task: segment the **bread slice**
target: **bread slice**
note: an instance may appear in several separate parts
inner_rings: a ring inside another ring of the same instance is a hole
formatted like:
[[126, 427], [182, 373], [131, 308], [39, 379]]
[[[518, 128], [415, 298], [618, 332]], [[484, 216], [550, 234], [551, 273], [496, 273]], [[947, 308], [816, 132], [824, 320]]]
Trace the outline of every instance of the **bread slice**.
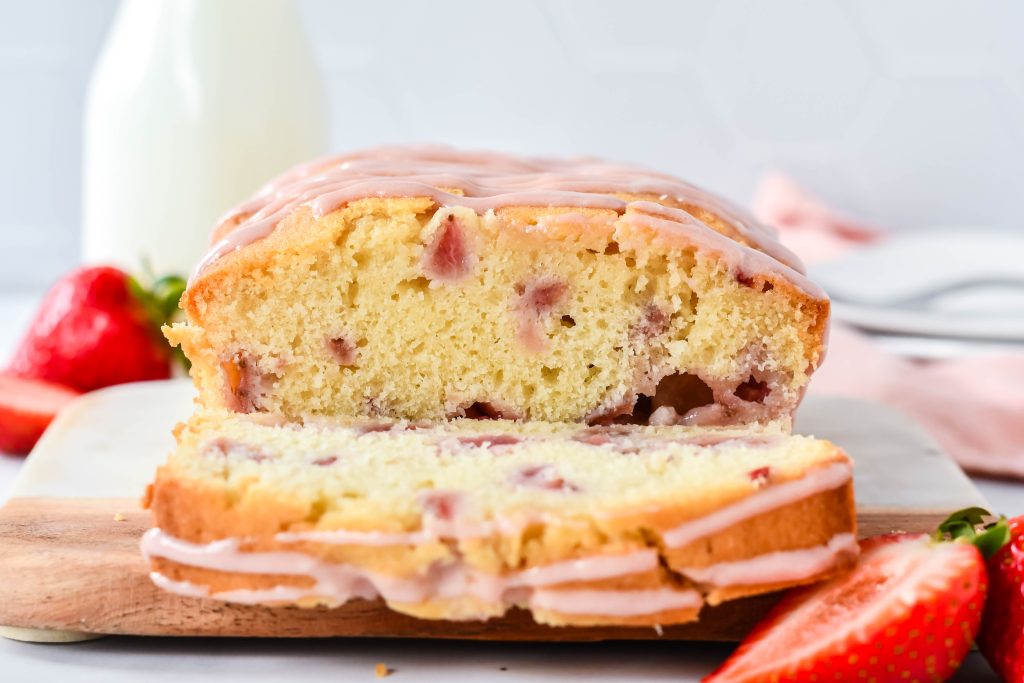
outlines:
[[158, 473], [147, 498], [156, 522], [142, 542], [158, 585], [180, 593], [237, 602], [335, 606], [352, 599], [383, 598], [392, 609], [430, 619], [487, 619], [516, 606], [531, 610], [537, 621], [550, 624], [672, 624], [696, 619], [702, 605], [817, 580], [849, 565], [857, 552], [850, 459], [829, 442], [787, 435], [780, 424], [757, 429], [613, 426], [458, 419], [442, 423], [324, 419], [298, 424], [260, 415], [202, 411], [177, 430], [178, 449]]
[[440, 419], [464, 416], [575, 422], [702, 425], [762, 422], [789, 418], [823, 355], [829, 305], [824, 293], [800, 274], [798, 261], [763, 227], [731, 205], [670, 176], [590, 160], [558, 161], [413, 148], [376, 150], [319, 161], [287, 173], [225, 219], [214, 234], [219, 240], [196, 272], [182, 302], [188, 319], [166, 331], [193, 363], [192, 372], [206, 408], [277, 414], [296, 420], [316, 415]]

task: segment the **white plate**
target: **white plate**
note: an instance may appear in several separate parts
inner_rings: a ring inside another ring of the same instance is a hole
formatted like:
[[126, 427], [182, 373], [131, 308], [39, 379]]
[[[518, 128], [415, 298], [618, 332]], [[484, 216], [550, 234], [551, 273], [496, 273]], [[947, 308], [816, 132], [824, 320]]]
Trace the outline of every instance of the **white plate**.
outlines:
[[868, 330], [891, 333], [953, 337], [1024, 343], [1024, 236], [976, 229], [962, 229], [939, 232], [925, 232], [893, 237], [879, 245], [863, 248], [839, 259], [810, 267], [810, 276], [826, 288], [832, 298], [835, 318]]

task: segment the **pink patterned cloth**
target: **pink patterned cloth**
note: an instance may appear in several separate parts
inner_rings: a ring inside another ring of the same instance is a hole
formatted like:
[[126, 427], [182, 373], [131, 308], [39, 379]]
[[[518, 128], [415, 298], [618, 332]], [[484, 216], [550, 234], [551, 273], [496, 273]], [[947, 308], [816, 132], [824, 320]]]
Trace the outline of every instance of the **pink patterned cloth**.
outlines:
[[[809, 387], [815, 395], [835, 395], [875, 400], [894, 406], [919, 421], [965, 469], [978, 473], [1024, 479], [1024, 354], [1003, 353], [944, 361], [915, 361], [887, 353], [874, 344], [869, 337], [841, 324], [833, 324], [827, 359]], [[784, 175], [772, 174], [763, 178], [754, 197], [753, 210], [760, 219], [779, 228], [784, 243], [809, 263], [833, 258], [845, 252], [886, 238], [884, 232], [849, 220], [807, 193]]]

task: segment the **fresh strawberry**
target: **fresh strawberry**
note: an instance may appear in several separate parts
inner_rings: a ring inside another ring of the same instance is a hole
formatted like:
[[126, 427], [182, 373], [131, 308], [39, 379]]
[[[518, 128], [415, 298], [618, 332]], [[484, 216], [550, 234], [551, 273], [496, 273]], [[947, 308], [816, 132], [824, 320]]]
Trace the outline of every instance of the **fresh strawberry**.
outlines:
[[985, 609], [978, 641], [980, 648], [994, 669], [1009, 683], [1024, 683], [1024, 515], [1009, 521], [1009, 542], [991, 556], [988, 561], [990, 584], [990, 596]]
[[0, 452], [19, 455], [28, 453], [58, 412], [66, 405], [79, 396], [78, 392], [46, 382], [0, 374]]
[[144, 290], [127, 274], [113, 267], [85, 267], [74, 271], [59, 280], [48, 293], [11, 359], [9, 372], [20, 377], [41, 379], [84, 391], [126, 382], [168, 378], [171, 372], [172, 352], [160, 335], [159, 328], [171, 315], [183, 286], [178, 278], [160, 280], [154, 292]]
[[[995, 531], [976, 534], [975, 527], [987, 513], [975, 507], [952, 516], [940, 529], [938, 536], [895, 534], [861, 541], [861, 557], [856, 567], [845, 575], [788, 593], [743, 642], [733, 655], [704, 681], [715, 683], [785, 681], [943, 681], [954, 673], [968, 651], [979, 628], [987, 590], [987, 579], [982, 549], [993, 549]], [[937, 540], [952, 537], [952, 543]]]

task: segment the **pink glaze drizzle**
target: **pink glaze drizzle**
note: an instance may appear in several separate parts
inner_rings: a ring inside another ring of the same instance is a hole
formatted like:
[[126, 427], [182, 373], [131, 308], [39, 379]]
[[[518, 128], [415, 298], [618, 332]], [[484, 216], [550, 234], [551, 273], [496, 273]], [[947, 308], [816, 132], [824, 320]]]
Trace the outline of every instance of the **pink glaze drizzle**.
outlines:
[[172, 579], [156, 571], [151, 571], [148, 576], [157, 587], [169, 592], [186, 597], [199, 599], [209, 597], [209, 593], [208, 587], [188, 581], [181, 581]]
[[702, 595], [695, 590], [677, 590], [669, 588], [641, 590], [606, 590], [584, 589], [540, 590], [534, 593], [529, 602], [531, 609], [541, 609], [565, 614], [625, 617], [655, 614], [668, 611], [684, 609], [699, 609], [703, 603]]
[[[204, 544], [195, 544], [171, 537], [159, 529], [149, 529], [140, 543], [146, 558], [161, 557], [183, 565], [220, 571], [250, 574], [273, 574], [310, 577], [315, 581], [312, 587], [280, 586], [268, 590], [223, 592], [209, 596], [221, 600], [237, 602], [290, 602], [305, 599], [322, 599], [338, 605], [355, 598], [370, 599], [381, 597], [393, 603], [418, 603], [427, 600], [473, 596], [490, 603], [516, 604], [536, 588], [574, 581], [593, 581], [650, 571], [658, 566], [657, 552], [650, 548], [617, 555], [601, 555], [544, 565], [504, 575], [489, 574], [473, 568], [463, 561], [436, 563], [420, 574], [409, 577], [397, 577], [370, 571], [354, 565], [330, 563], [308, 554], [289, 551], [256, 552], [242, 551], [238, 539], [226, 539]], [[176, 586], [172, 580], [162, 576], [157, 582], [163, 588], [199, 598], [193, 584]]]
[[[263, 187], [254, 197], [225, 215], [213, 235], [217, 241], [195, 269], [190, 282], [194, 282], [212, 263], [227, 254], [270, 235], [280, 221], [304, 205], [320, 218], [358, 199], [392, 197], [426, 197], [443, 207], [465, 206], [481, 214], [507, 206], [567, 206], [611, 210], [632, 216], [631, 221], [642, 223], [720, 254], [739, 274], [768, 270], [787, 278], [816, 298], [824, 298], [823, 292], [803, 277], [800, 260], [778, 242], [776, 233], [733, 204], [674, 177], [649, 170], [587, 158], [566, 160], [518, 157], [494, 153], [459, 152], [442, 146], [378, 148], [317, 160], [296, 167]], [[615, 195], [654, 195], [703, 209], [718, 216], [757, 251], [720, 234], [686, 212], [650, 202], [630, 202]]]
[[[527, 603], [530, 608], [545, 610], [566, 614], [576, 614], [626, 617], [647, 615], [682, 609], [699, 609], [703, 603], [700, 593], [694, 590], [678, 590], [662, 588], [646, 590], [611, 590], [541, 589], [534, 591]], [[211, 594], [207, 587], [187, 581], [176, 581], [156, 572], [151, 572], [150, 577], [154, 584], [165, 591], [192, 598], [211, 598], [223, 601], [244, 604], [272, 604], [321, 599], [326, 596], [314, 594], [308, 589], [280, 585], [269, 589], [239, 589]]]
[[857, 540], [851, 533], [841, 533], [834, 536], [824, 545], [811, 548], [773, 552], [742, 560], [717, 563], [703, 567], [683, 568], [675, 570], [698, 583], [717, 586], [752, 585], [800, 580], [819, 574], [835, 566], [841, 557], [855, 557], [859, 551]]
[[849, 463], [841, 462], [814, 469], [801, 478], [762, 487], [755, 493], [697, 519], [685, 522], [671, 529], [662, 532], [662, 538], [668, 547], [677, 548], [685, 546], [692, 542], [726, 529], [747, 519], [846, 484], [852, 476], [852, 467]]

